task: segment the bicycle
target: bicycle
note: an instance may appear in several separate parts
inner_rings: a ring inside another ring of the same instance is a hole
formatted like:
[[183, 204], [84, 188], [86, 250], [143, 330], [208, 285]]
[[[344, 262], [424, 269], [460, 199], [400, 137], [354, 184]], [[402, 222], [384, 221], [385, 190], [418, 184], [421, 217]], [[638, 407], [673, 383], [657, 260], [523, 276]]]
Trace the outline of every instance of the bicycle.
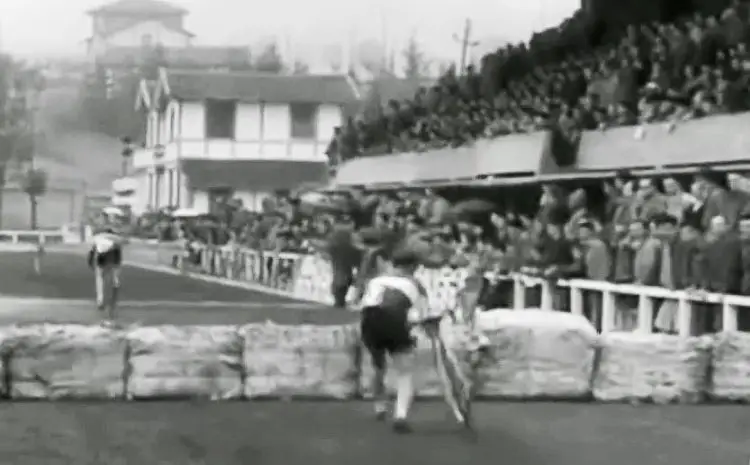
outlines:
[[[468, 368], [468, 375], [464, 372], [461, 362], [455, 352], [448, 347], [443, 322], [446, 317], [450, 318], [452, 322], [456, 323], [455, 312], [447, 311], [441, 314], [421, 320], [420, 325], [425, 331], [432, 342], [435, 366], [442, 385], [446, 402], [456, 420], [467, 430], [475, 433], [472, 415], [472, 404], [478, 386], [476, 374], [483, 360], [482, 351], [483, 346], [472, 341], [466, 346], [469, 353]], [[471, 334], [474, 330], [472, 318], [468, 327]]]

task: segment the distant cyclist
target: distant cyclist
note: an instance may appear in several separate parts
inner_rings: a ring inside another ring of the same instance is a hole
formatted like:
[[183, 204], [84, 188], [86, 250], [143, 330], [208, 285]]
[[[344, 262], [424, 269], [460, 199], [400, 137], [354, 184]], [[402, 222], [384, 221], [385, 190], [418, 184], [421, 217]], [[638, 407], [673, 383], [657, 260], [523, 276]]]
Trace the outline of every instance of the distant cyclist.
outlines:
[[[124, 242], [123, 236], [118, 233], [120, 217], [123, 213], [114, 207], [104, 208], [102, 215], [102, 222], [97, 229], [93, 237], [91, 248], [88, 255], [88, 263], [95, 273], [95, 290], [97, 307], [101, 310], [109, 309], [113, 310], [116, 304], [120, 287], [120, 269], [123, 257], [122, 247]], [[109, 281], [111, 294], [108, 306], [105, 297], [105, 285]]]

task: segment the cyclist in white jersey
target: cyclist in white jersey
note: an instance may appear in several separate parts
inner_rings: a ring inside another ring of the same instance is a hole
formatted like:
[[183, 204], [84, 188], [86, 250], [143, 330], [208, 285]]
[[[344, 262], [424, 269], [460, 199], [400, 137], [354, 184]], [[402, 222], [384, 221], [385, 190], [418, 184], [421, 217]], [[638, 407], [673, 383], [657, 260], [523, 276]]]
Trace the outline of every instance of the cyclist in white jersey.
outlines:
[[120, 285], [120, 269], [122, 261], [122, 250], [123, 238], [110, 227], [105, 227], [94, 235], [93, 239], [93, 243], [88, 255], [88, 260], [89, 266], [95, 271], [95, 288], [97, 305], [100, 310], [104, 310], [106, 306], [105, 299], [105, 283], [109, 277], [111, 284], [111, 302], [113, 307], [117, 301]]
[[361, 302], [361, 331], [364, 344], [371, 357], [375, 373], [373, 385], [376, 415], [378, 419], [385, 419], [387, 408], [385, 385], [386, 366], [387, 356], [390, 356], [397, 380], [397, 396], [393, 414], [395, 432], [410, 432], [407, 418], [413, 395], [414, 346], [415, 340], [411, 333], [412, 325], [428, 315], [427, 295], [425, 289], [413, 276], [418, 264], [417, 254], [407, 250], [394, 252], [391, 262], [393, 267], [391, 272], [372, 278], [365, 288]]

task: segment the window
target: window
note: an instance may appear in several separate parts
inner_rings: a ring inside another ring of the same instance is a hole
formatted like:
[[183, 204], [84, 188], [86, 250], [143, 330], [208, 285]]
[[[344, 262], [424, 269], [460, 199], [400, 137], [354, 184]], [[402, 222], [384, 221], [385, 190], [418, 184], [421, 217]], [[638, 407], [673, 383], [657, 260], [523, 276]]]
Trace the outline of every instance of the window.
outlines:
[[316, 139], [316, 127], [317, 105], [312, 104], [293, 103], [289, 105], [290, 109], [291, 125], [291, 139]]
[[207, 100], [205, 104], [205, 135], [206, 139], [235, 139], [236, 110], [236, 102], [228, 100]]

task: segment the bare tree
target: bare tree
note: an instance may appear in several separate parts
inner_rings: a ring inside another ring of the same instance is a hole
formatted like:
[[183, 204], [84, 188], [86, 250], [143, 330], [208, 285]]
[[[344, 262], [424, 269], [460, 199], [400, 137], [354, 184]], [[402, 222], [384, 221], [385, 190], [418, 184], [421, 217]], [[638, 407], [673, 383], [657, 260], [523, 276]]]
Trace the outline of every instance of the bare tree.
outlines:
[[300, 60], [296, 60], [293, 65], [293, 68], [292, 73], [295, 75], [304, 75], [309, 74], [309, 66], [304, 62]]
[[412, 35], [409, 40], [406, 47], [403, 52], [405, 63], [403, 71], [406, 78], [409, 79], [422, 79], [428, 72], [430, 63], [421, 48], [415, 36]]
[[33, 70], [27, 68], [7, 55], [0, 55], [0, 223], [2, 218], [2, 195], [5, 184], [7, 171], [11, 163], [21, 160], [25, 161], [30, 160], [34, 152], [34, 136], [33, 112], [31, 105], [32, 94], [40, 92], [43, 85], [40, 74]]
[[268, 45], [258, 57], [253, 67], [258, 71], [280, 74], [284, 69], [282, 58], [278, 50], [277, 44], [275, 42]]
[[29, 198], [30, 214], [30, 229], [35, 231], [38, 227], [38, 198], [44, 195], [47, 191], [48, 179], [48, 175], [45, 170], [38, 168], [31, 168], [26, 171], [23, 180], [23, 189]]

